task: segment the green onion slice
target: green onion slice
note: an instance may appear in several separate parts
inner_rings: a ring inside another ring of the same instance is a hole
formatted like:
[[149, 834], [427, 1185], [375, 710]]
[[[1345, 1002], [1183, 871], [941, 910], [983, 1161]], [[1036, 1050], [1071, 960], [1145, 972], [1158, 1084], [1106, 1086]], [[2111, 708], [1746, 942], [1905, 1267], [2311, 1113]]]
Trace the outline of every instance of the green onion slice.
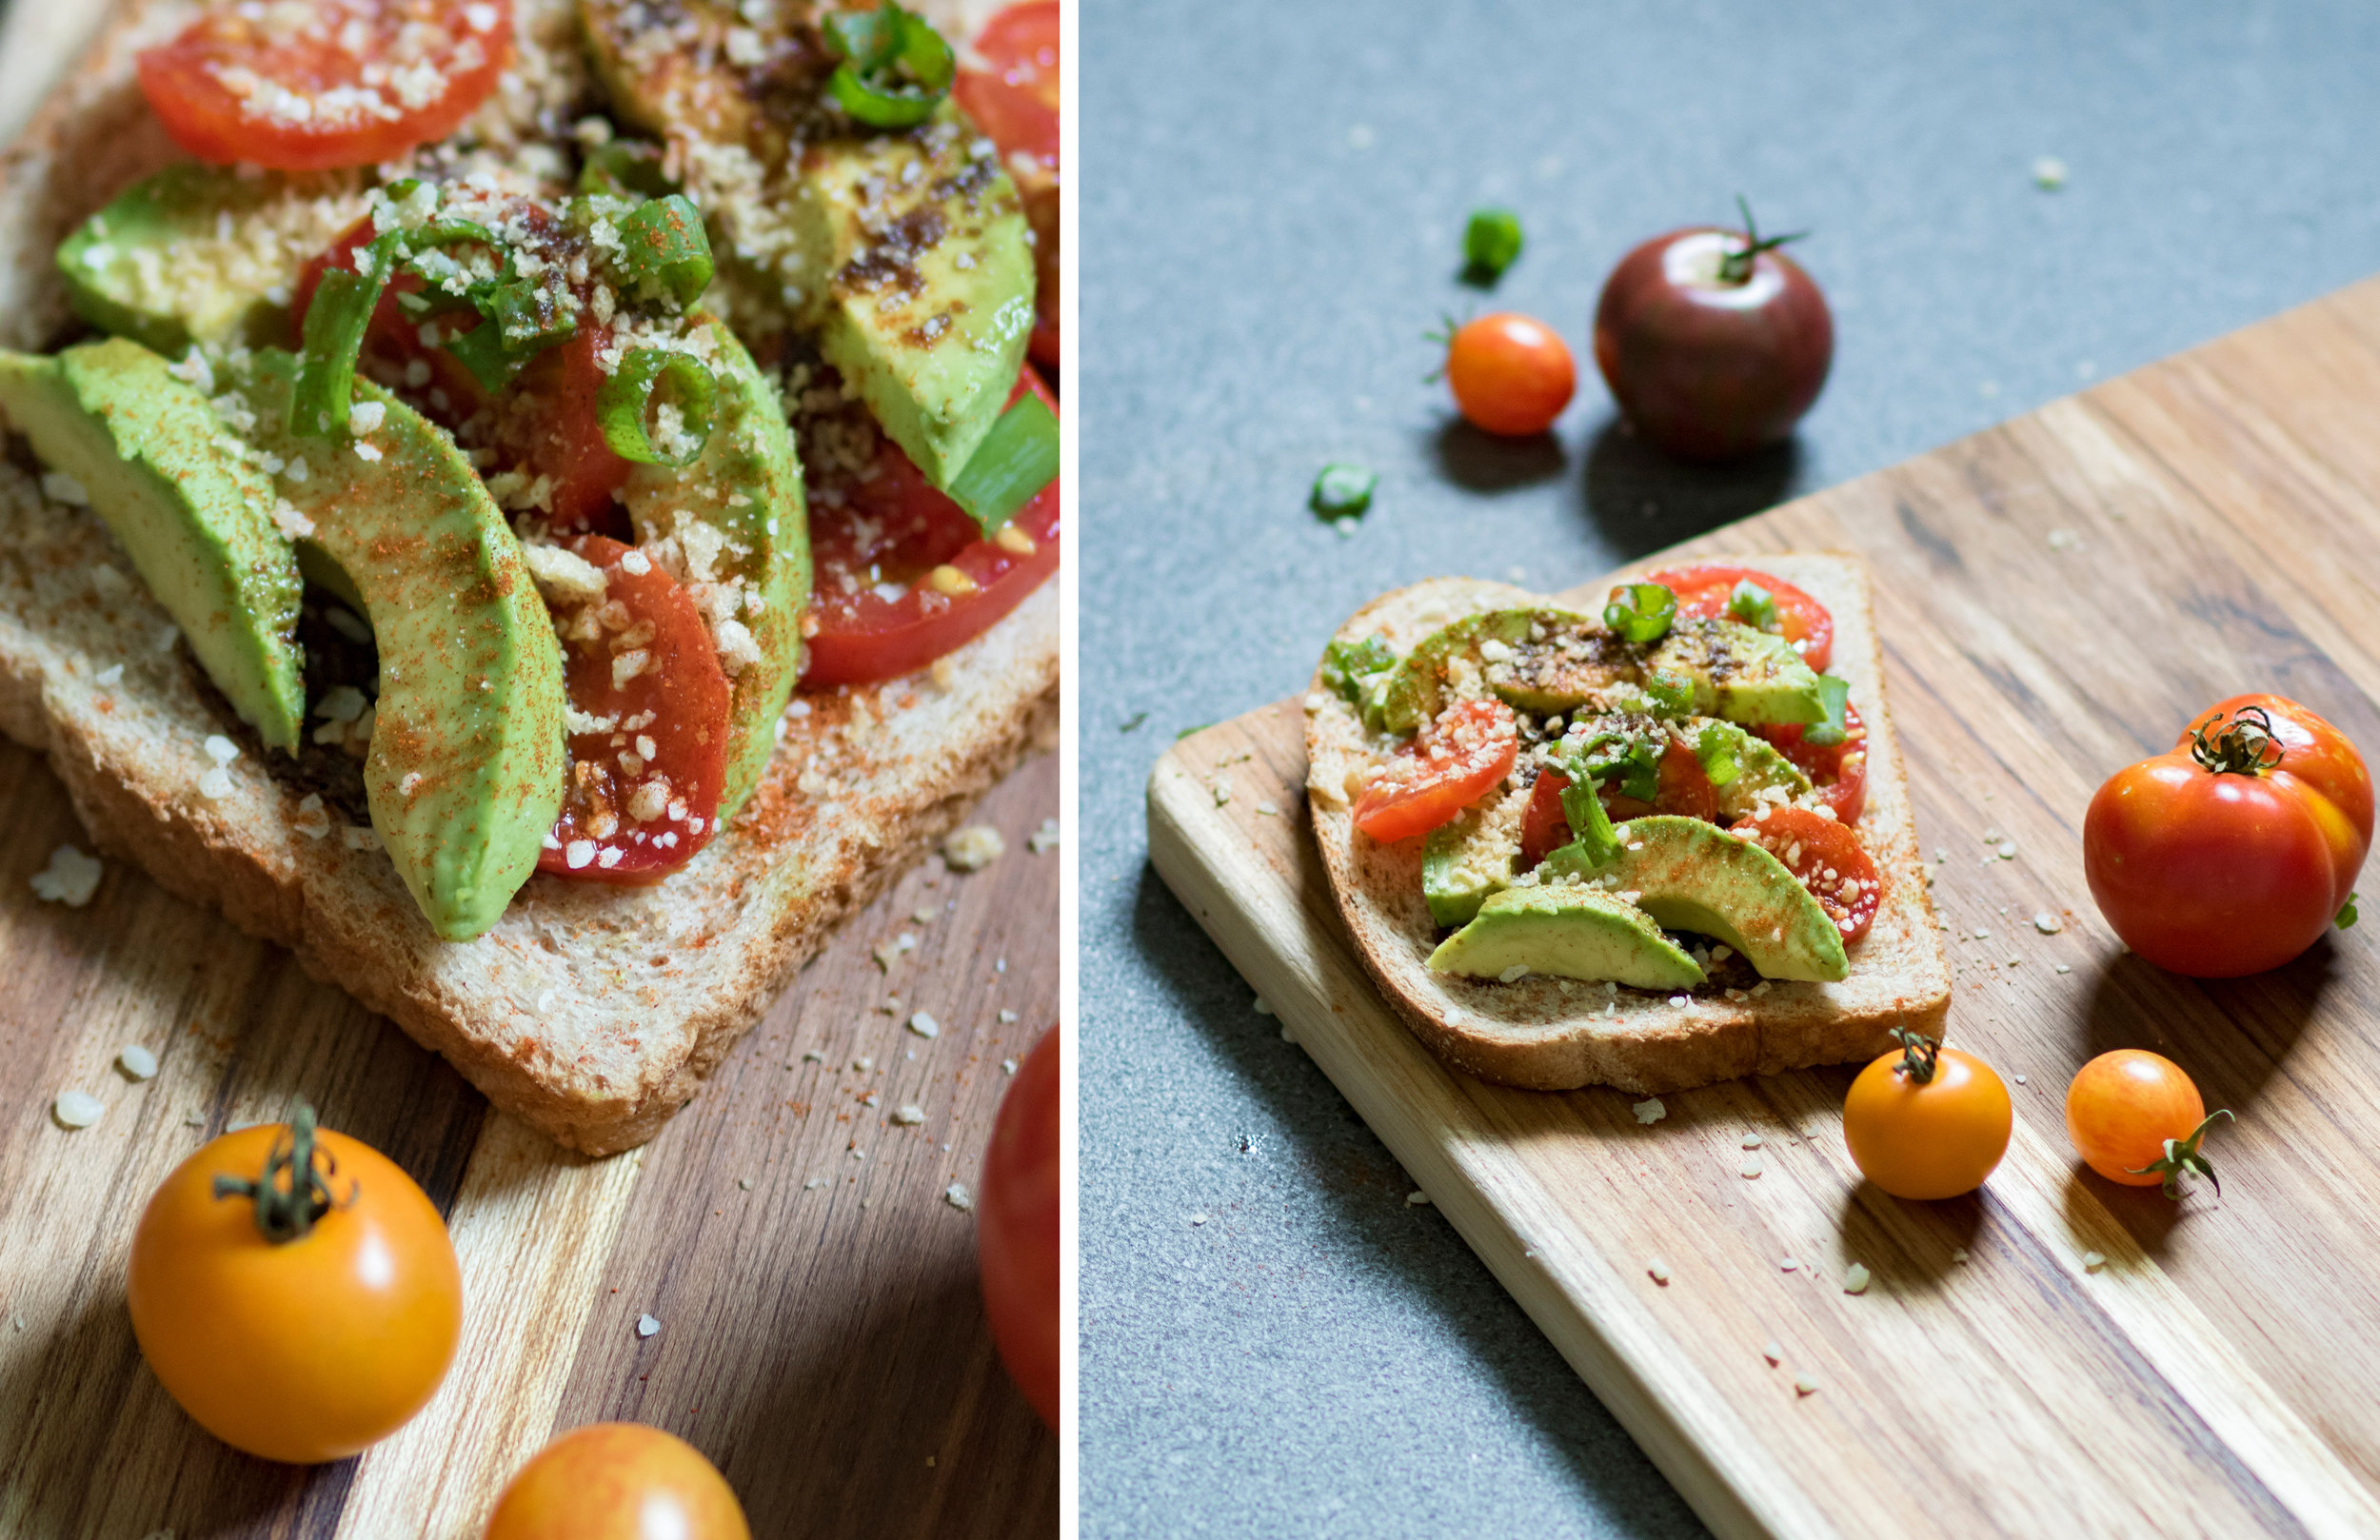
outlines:
[[923, 122], [948, 92], [955, 74], [955, 58], [947, 43], [928, 24], [892, 0], [875, 10], [840, 12], [825, 19], [823, 30], [828, 45], [843, 58], [828, 82], [830, 92], [853, 119], [874, 128], [903, 128]]
[[1057, 477], [1060, 467], [1060, 429], [1057, 417], [1037, 395], [1027, 392], [1005, 410], [947, 489], [947, 495], [973, 517], [986, 537], [995, 533]]
[[1741, 768], [1738, 747], [1742, 740], [1741, 730], [1726, 723], [1711, 722], [1701, 727], [1696, 740], [1695, 751], [1706, 776], [1715, 787], [1725, 786], [1739, 777]]
[[1557, 871], [1592, 871], [1611, 861], [1619, 853], [1619, 840], [1598, 795], [1597, 782], [1592, 778], [1572, 779], [1560, 793], [1561, 805], [1576, 837], [1572, 843], [1550, 855], [1547, 860], [1562, 862]]
[[[599, 393], [597, 405], [598, 421], [612, 450], [630, 462], [674, 467], [689, 464], [702, 451], [711, 431], [717, 383], [707, 366], [686, 354], [647, 347], [629, 350]], [[656, 410], [655, 398], [665, 385], [673, 399], [664, 405], [675, 406], [691, 445], [673, 457], [653, 444], [646, 424]]]
[[1847, 737], [1846, 708], [1849, 683], [1840, 677], [1828, 674], [1817, 676], [1820, 699], [1826, 714], [1824, 719], [1806, 727], [1802, 740], [1807, 743], [1830, 747], [1844, 742]]
[[681, 190], [663, 169], [660, 148], [645, 141], [614, 139], [587, 152], [577, 185], [581, 193], [628, 197], [661, 198]]
[[1646, 643], [1656, 642], [1670, 630], [1677, 609], [1674, 592], [1658, 583], [1627, 584], [1615, 589], [1603, 613], [1605, 625], [1630, 642]]
[[641, 204], [617, 223], [625, 250], [619, 263], [631, 289], [641, 297], [666, 293], [682, 306], [692, 306], [712, 280], [714, 262], [700, 211], [686, 197], [673, 193]]
[[1327, 520], [1359, 517], [1368, 510], [1378, 481], [1375, 473], [1361, 466], [1344, 463], [1326, 464], [1319, 474], [1310, 492], [1309, 505], [1317, 515]]
[[505, 389], [518, 373], [524, 362], [506, 346], [501, 326], [484, 321], [481, 325], [448, 338], [444, 345], [444, 350], [463, 365], [491, 395]]
[[1762, 631], [1774, 633], [1782, 630], [1774, 596], [1767, 590], [1746, 579], [1738, 581], [1731, 593], [1727, 613], [1730, 618]]
[[305, 317], [300, 365], [290, 400], [289, 432], [301, 436], [335, 437], [347, 432], [355, 368], [370, 321], [381, 296], [398, 269], [425, 251], [446, 245], [478, 244], [502, 248], [488, 230], [473, 222], [449, 220], [384, 232], [351, 255], [349, 267], [326, 269]]
[[1468, 270], [1489, 282], [1497, 280], [1519, 256], [1524, 242], [1517, 215], [1507, 208], [1483, 208], [1471, 214], [1465, 232], [1464, 252]]
[[1647, 676], [1641, 687], [1654, 703], [1656, 715], [1679, 717], [1691, 714], [1695, 701], [1695, 687], [1692, 679], [1656, 670]]
[[1374, 635], [1353, 644], [1335, 641], [1326, 646], [1320, 672], [1323, 681], [1351, 704], [1360, 707], [1364, 682], [1369, 679], [1396, 666], [1398, 657], [1383, 639]]

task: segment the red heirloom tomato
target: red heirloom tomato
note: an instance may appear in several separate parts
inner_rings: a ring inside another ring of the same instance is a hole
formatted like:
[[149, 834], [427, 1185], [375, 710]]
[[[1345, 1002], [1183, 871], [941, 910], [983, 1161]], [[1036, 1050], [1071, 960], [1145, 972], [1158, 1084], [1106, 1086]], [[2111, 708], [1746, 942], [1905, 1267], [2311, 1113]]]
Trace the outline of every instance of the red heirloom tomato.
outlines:
[[1798, 588], [1766, 573], [1735, 564], [1706, 563], [1653, 573], [1642, 581], [1669, 587], [1675, 595], [1678, 619], [1727, 619], [1735, 586], [1748, 581], [1766, 591], [1775, 602], [1783, 640], [1794, 645], [1812, 669], [1823, 673], [1830, 664], [1834, 627], [1830, 610]]
[[2093, 1058], [2079, 1071], [2070, 1088], [2066, 1107], [2068, 1130], [2078, 1154], [2093, 1171], [2112, 1181], [2130, 1186], [2164, 1185], [2168, 1196], [2178, 1197], [2180, 1171], [2194, 1170], [2218, 1185], [2211, 1165], [2197, 1149], [2213, 1116], [2231, 1117], [2228, 1109], [2207, 1115], [2198, 1088], [2177, 1065], [2158, 1055], [2141, 1050], [2117, 1050]]
[[[1058, 0], [1026, 0], [995, 13], [971, 47], [990, 69], [962, 70], [952, 89], [962, 109], [998, 146], [1016, 175], [1036, 241], [1037, 317], [1028, 355], [1042, 366], [1055, 369], [1060, 362], [1059, 222], [1061, 10]], [[1034, 163], [1029, 171], [1016, 166], [1020, 153]]]
[[1445, 823], [1483, 796], [1511, 770], [1517, 753], [1517, 725], [1512, 708], [1497, 700], [1472, 700], [1457, 703], [1421, 728], [1365, 791], [1352, 812], [1356, 828], [1384, 844], [1428, 832]]
[[2013, 1105], [2004, 1083], [1986, 1062], [1920, 1034], [1893, 1032], [1905, 1047], [1873, 1060], [1855, 1079], [1845, 1101], [1843, 1129], [1846, 1145], [1866, 1178], [1895, 1197], [1925, 1200], [1955, 1197], [1978, 1188], [2002, 1160], [2013, 1131]]
[[579, 1428], [553, 1440], [517, 1472], [498, 1497], [484, 1540], [749, 1540], [749, 1527], [731, 1488], [706, 1458], [685, 1442], [661, 1430], [631, 1423], [605, 1423]]
[[200, 159], [221, 164], [246, 162], [286, 171], [375, 165], [450, 133], [491, 93], [509, 52], [511, 0], [274, 0], [272, 4], [213, 6], [170, 42], [138, 56], [139, 79], [151, 107], [180, 147]]
[[1836, 819], [1801, 806], [1778, 806], [1760, 818], [1740, 819], [1729, 832], [1761, 845], [1786, 865], [1821, 904], [1848, 945], [1866, 935], [1880, 906], [1881, 880], [1856, 834]]
[[1867, 780], [1867, 747], [1864, 722], [1855, 707], [1845, 701], [1845, 735], [1842, 742], [1827, 745], [1808, 743], [1803, 724], [1773, 724], [1758, 730], [1782, 755], [1810, 777], [1814, 786], [1844, 825], [1855, 825], [1865, 807]]
[[259, 1125], [220, 1135], [183, 1162], [161, 1184], [141, 1216], [130, 1249], [127, 1293], [136, 1340], [158, 1379], [187, 1412], [223, 1442], [261, 1458], [306, 1465], [347, 1458], [393, 1432], [430, 1400], [451, 1362], [462, 1319], [462, 1282], [454, 1253], [437, 1208], [399, 1167], [362, 1142], [315, 1126], [311, 1110], [300, 1103], [288, 1124]]
[[2107, 780], [2092, 800], [2084, 824], [2085, 875], [2104, 917], [2129, 946], [2155, 965], [2196, 978], [2239, 977], [2281, 966], [2306, 950], [2344, 911], [2370, 843], [2373, 800], [2369, 775], [2354, 749], [2322, 718], [2293, 701], [2269, 695], [2235, 698], [2194, 721], [2172, 752], [2132, 765]]
[[1623, 413], [1657, 448], [1690, 459], [1722, 459], [1782, 441], [1817, 398], [1831, 365], [1833, 331], [1830, 310], [1816, 285], [1776, 247], [1795, 237], [1758, 238], [1747, 210], [1744, 230], [1688, 227], [1658, 236], [1629, 252], [1606, 282], [1597, 307], [1595, 331], [1596, 360]]
[[1568, 778], [1549, 768], [1540, 770], [1523, 813], [1519, 870], [1532, 871], [1551, 853], [1575, 838], [1559, 797], [1569, 784]]
[[1060, 1364], [1061, 1033], [1053, 1027], [1028, 1054], [1003, 1097], [984, 1160], [978, 1208], [979, 1254], [987, 1313], [1002, 1358], [1025, 1397], [1054, 1431], [1060, 1418]]
[[674, 578], [634, 549], [604, 536], [580, 536], [568, 548], [605, 573], [604, 602], [564, 610], [558, 617], [571, 705], [604, 725], [572, 734], [565, 800], [539, 860], [539, 870], [558, 876], [620, 883], [652, 881], [680, 867], [713, 838], [724, 778], [731, 695], [712, 636], [694, 599]]
[[[883, 442], [872, 479], [842, 485], [840, 504], [813, 497], [808, 517], [814, 569], [812, 610], [818, 629], [807, 644], [803, 684], [812, 690], [891, 679], [916, 671], [985, 632], [1022, 602], [1061, 563], [1061, 483], [1055, 479], [989, 540], [959, 505], [930, 484], [897, 445]], [[1059, 403], [1030, 366], [1021, 370], [1010, 403], [1030, 389], [1056, 412]]]
[[1545, 432], [1574, 397], [1577, 371], [1569, 349], [1557, 333], [1534, 318], [1513, 313], [1497, 313], [1471, 321], [1455, 329], [1449, 338], [1444, 373], [1460, 411], [1473, 424], [1493, 435], [1524, 437]]

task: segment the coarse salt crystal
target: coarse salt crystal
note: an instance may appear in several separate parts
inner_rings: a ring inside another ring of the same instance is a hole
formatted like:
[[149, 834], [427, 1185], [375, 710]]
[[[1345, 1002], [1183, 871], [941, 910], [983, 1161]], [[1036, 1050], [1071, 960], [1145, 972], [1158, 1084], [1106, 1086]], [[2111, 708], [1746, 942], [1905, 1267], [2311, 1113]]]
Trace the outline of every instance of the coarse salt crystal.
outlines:
[[1756, 1153], [1748, 1153], [1744, 1156], [1739, 1166], [1740, 1175], [1747, 1179], [1757, 1179], [1762, 1174], [1764, 1169], [1762, 1161]]
[[1657, 1096], [1633, 1104], [1632, 1110], [1640, 1125], [1650, 1125], [1666, 1116], [1666, 1107]]
[[1805, 1396], [1815, 1393], [1819, 1387], [1817, 1381], [1811, 1375], [1806, 1373], [1795, 1376], [1795, 1388], [1798, 1395]]
[[1271, 1016], [1275, 1014], [1270, 1004], [1262, 997], [1256, 997], [1253, 1001], [1253, 1011], [1261, 1016]]
[[922, 1108], [915, 1104], [903, 1104], [893, 1113], [891, 1120], [894, 1124], [903, 1126], [912, 1126], [920, 1124], [924, 1120], [924, 1114]]
[[2035, 914], [2033, 922], [2037, 931], [2046, 935], [2053, 935], [2062, 932], [2063, 925], [2059, 918], [2047, 912]]
[[907, 1023], [908, 1030], [918, 1036], [930, 1039], [938, 1037], [940, 1030], [938, 1022], [927, 1013], [919, 1010], [910, 1017]]
[[1844, 1293], [1854, 1294], [1863, 1293], [1873, 1278], [1870, 1270], [1862, 1264], [1854, 1263], [1847, 1268], [1843, 1280]]
[[1430, 1206], [1431, 1200], [1425, 1193], [1416, 1190], [1408, 1194], [1405, 1200], [1408, 1206]]
[[944, 1199], [951, 1206], [962, 1212], [972, 1212], [974, 1205], [972, 1195], [968, 1188], [963, 1183], [954, 1183], [945, 1189]]
[[103, 1116], [104, 1108], [97, 1098], [80, 1091], [69, 1090], [58, 1095], [53, 1104], [53, 1113], [58, 1122], [70, 1129], [81, 1129], [94, 1124]]
[[2104, 1265], [2107, 1259], [2103, 1254], [2093, 1251], [2087, 1251], [2082, 1257], [2083, 1265], [2088, 1272], [2094, 1272]]
[[1647, 1272], [1656, 1283], [1665, 1287], [1669, 1282], [1672, 1275], [1665, 1262], [1656, 1257], [1648, 1263]]
[[30, 879], [30, 885], [40, 899], [81, 908], [93, 897], [105, 869], [101, 861], [70, 845], [62, 845], [53, 849], [47, 865]]
[[1783, 1350], [1779, 1344], [1772, 1340], [1765, 1345], [1762, 1351], [1763, 1356], [1772, 1367], [1781, 1364]]
[[128, 1044], [119, 1051], [116, 1061], [126, 1075], [134, 1081], [146, 1081], [154, 1077], [158, 1072], [158, 1061], [153, 1052], [141, 1044]]
[[211, 800], [220, 800], [230, 796], [233, 790], [233, 782], [229, 772], [220, 764], [205, 772], [198, 780], [198, 789], [201, 795]]
[[641, 1314], [636, 1324], [636, 1331], [639, 1337], [649, 1338], [659, 1332], [661, 1324], [657, 1318], [649, 1314]]

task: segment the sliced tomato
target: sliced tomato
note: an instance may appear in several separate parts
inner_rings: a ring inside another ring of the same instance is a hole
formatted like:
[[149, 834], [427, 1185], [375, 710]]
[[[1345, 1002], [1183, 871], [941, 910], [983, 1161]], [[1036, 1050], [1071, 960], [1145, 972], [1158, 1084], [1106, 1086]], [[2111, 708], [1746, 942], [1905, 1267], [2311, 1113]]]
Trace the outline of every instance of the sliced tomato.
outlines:
[[1560, 798], [1570, 782], [1565, 776], [1547, 768], [1540, 771], [1522, 817], [1520, 871], [1534, 870], [1547, 856], [1575, 838]]
[[[1059, 365], [1059, 178], [1061, 145], [1061, 9], [1056, 0], [1027, 0], [998, 11], [975, 41], [972, 49], [989, 68], [961, 71], [952, 89], [962, 109], [998, 147], [1018, 175], [1035, 239], [1038, 280], [1037, 320], [1027, 349], [1032, 360], [1053, 370]], [[1027, 156], [1037, 168], [1031, 171], [1015, 166], [1015, 156]]]
[[[425, 324], [439, 326], [441, 339], [468, 329], [479, 319], [474, 311], [446, 312], [430, 324], [417, 319], [400, 304], [399, 295], [419, 293], [424, 282], [414, 274], [400, 271], [386, 286], [367, 327], [359, 366], [367, 375], [401, 391], [409, 404], [450, 430], [486, 405], [487, 397], [475, 377], [441, 345], [424, 341]], [[302, 268], [292, 293], [293, 344], [302, 340], [304, 323], [324, 273], [333, 267], [353, 272], [354, 255], [375, 236], [373, 220], [366, 217]]]
[[1387, 768], [1366, 790], [1352, 814], [1357, 828], [1384, 844], [1421, 834], [1444, 824], [1493, 788], [1509, 772], [1517, 755], [1517, 729], [1513, 708], [1497, 700], [1471, 700], [1452, 705], [1398, 752]]
[[604, 571], [607, 585], [603, 604], [563, 611], [555, 622], [564, 640], [568, 694], [575, 710], [605, 721], [599, 730], [572, 733], [565, 800], [538, 868], [561, 877], [622, 883], [652, 881], [682, 865], [712, 839], [725, 773], [730, 691], [709, 631], [692, 597], [672, 576], [623, 543], [592, 535], [580, 537], [569, 548]]
[[544, 509], [553, 528], [562, 532], [590, 530], [616, 536], [627, 532], [627, 517], [613, 496], [626, 482], [633, 464], [613, 450], [602, 428], [597, 404], [606, 380], [596, 359], [602, 336], [596, 329], [583, 329], [531, 360], [499, 403], [498, 448], [510, 467], [532, 479], [547, 477], [549, 499]]
[[1799, 724], [1771, 725], [1759, 731], [1789, 760], [1808, 774], [1815, 788], [1834, 809], [1844, 825], [1855, 825], [1864, 811], [1867, 789], [1867, 740], [1863, 722], [1855, 708], [1845, 702], [1846, 732], [1843, 743], [1829, 745], [1809, 744], [1804, 739], [1805, 728]]
[[1727, 616], [1730, 598], [1737, 582], [1749, 580], [1771, 594], [1775, 603], [1784, 640], [1796, 647], [1813, 671], [1824, 672], [1831, 659], [1834, 628], [1831, 612], [1805, 592], [1767, 573], [1740, 565], [1705, 563], [1653, 573], [1644, 581], [1668, 586], [1676, 597], [1678, 617], [1692, 619], [1719, 619]]
[[[885, 441], [871, 480], [843, 485], [841, 506], [817, 498], [808, 511], [815, 577], [812, 609], [819, 629], [809, 642], [803, 685], [813, 689], [885, 680], [915, 672], [983, 633], [1014, 609], [1060, 565], [1060, 483], [1055, 479], [990, 540], [966, 513], [930, 484], [899, 448]], [[1057, 411], [1057, 402], [1029, 365], [1021, 369], [1011, 403], [1030, 389]], [[954, 595], [930, 581], [937, 568], [954, 567], [965, 582]]]
[[1764, 818], [1741, 819], [1729, 831], [1764, 847], [1785, 864], [1820, 903], [1848, 944], [1866, 935], [1880, 904], [1881, 885], [1877, 871], [1854, 832], [1835, 819], [1805, 807], [1786, 806], [1771, 809]]
[[295, 171], [374, 165], [453, 132], [491, 92], [511, 51], [511, 0], [275, 0], [211, 8], [169, 43], [144, 51], [137, 60], [141, 85], [151, 107], [181, 148], [203, 160]]

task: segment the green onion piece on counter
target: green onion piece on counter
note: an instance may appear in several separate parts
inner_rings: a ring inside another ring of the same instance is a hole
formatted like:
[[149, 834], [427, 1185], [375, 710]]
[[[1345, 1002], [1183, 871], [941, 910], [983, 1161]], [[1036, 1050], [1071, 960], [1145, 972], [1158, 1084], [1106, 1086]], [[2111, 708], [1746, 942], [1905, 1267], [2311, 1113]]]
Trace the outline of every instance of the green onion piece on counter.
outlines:
[[672, 194], [639, 205], [619, 222], [619, 233], [625, 249], [619, 263], [631, 289], [641, 298], [667, 294], [683, 307], [692, 306], [712, 280], [714, 264], [700, 210], [684, 195]]
[[835, 13], [824, 20], [823, 32], [829, 47], [843, 59], [828, 81], [830, 93], [852, 118], [872, 128], [909, 128], [924, 121], [949, 91], [955, 73], [955, 57], [947, 45], [926, 21], [890, 0], [874, 11]]
[[[606, 441], [615, 453], [631, 462], [675, 467], [687, 465], [700, 454], [711, 431], [716, 382], [709, 368], [689, 355], [642, 346], [628, 351], [598, 395], [597, 417]], [[646, 424], [664, 411], [676, 414], [677, 432], [664, 434], [666, 447], [655, 444]], [[655, 403], [664, 385], [672, 398]]]
[[1524, 240], [1517, 214], [1504, 208], [1485, 208], [1472, 212], [1465, 231], [1464, 247], [1467, 273], [1492, 285], [1521, 254]]
[[1740, 730], [1729, 724], [1713, 722], [1704, 725], [1698, 732], [1695, 747], [1696, 756], [1708, 779], [1715, 787], [1725, 786], [1738, 778], [1741, 768], [1737, 747], [1742, 736]]
[[1330, 463], [1323, 467], [1312, 486], [1309, 501], [1312, 510], [1326, 521], [1360, 517], [1368, 510], [1378, 481], [1377, 475], [1364, 467], [1345, 463]]
[[578, 190], [585, 194], [658, 198], [680, 191], [679, 186], [663, 171], [660, 148], [645, 141], [613, 139], [586, 153], [578, 182]]
[[1731, 593], [1728, 608], [1729, 618], [1762, 631], [1775, 633], [1782, 629], [1773, 594], [1747, 579], [1738, 582]]
[[1676, 596], [1668, 587], [1655, 583], [1636, 583], [1616, 587], [1602, 614], [1605, 625], [1630, 642], [1646, 643], [1656, 642], [1667, 634], [1674, 621], [1676, 608]]
[[1804, 742], [1823, 746], [1832, 746], [1845, 742], [1848, 726], [1846, 713], [1849, 682], [1839, 677], [1829, 674], [1817, 676], [1820, 697], [1827, 715], [1824, 719], [1806, 727], [1803, 737]]
[[1057, 477], [1060, 466], [1060, 428], [1057, 417], [1040, 397], [1029, 392], [1016, 400], [1000, 418], [947, 489], [947, 495], [974, 519], [986, 537], [994, 534]]
[[2359, 895], [2355, 893], [2350, 893], [2350, 898], [2337, 915], [2334, 921], [2336, 927], [2343, 930], [2353, 926], [2357, 918], [2356, 905]]

